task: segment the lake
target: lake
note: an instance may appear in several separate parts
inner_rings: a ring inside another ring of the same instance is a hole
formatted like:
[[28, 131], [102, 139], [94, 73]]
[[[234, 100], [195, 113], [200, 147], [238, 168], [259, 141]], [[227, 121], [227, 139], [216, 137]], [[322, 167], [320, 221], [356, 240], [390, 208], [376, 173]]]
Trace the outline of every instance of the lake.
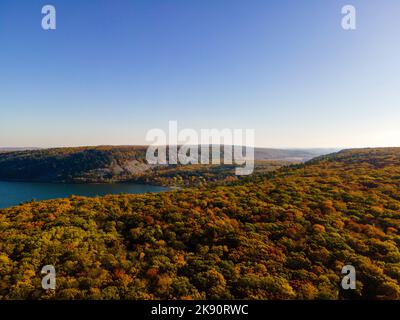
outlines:
[[20, 204], [22, 202], [29, 201], [33, 199], [38, 200], [46, 200], [58, 198], [66, 198], [72, 195], [92, 197], [105, 195], [108, 194], [119, 194], [123, 193], [134, 194], [139, 194], [149, 192], [160, 192], [170, 190], [167, 188], [158, 186], [146, 185], [131, 183], [101, 184], [68, 184], [21, 182], [10, 182], [0, 181], [0, 208], [4, 208]]

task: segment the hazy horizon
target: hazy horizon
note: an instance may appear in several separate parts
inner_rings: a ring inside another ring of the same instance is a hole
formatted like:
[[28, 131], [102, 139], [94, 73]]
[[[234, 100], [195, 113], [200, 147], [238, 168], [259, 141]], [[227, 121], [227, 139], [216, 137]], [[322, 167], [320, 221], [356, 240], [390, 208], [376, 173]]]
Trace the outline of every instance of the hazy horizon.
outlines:
[[[104, 146], [119, 147], [138, 147], [142, 146], [146, 147], [150, 144], [99, 144], [95, 145], [65, 145], [43, 146], [0, 146], [0, 149], [42, 149], [65, 148], [69, 148], [90, 147], [100, 147]], [[356, 149], [363, 149], [384, 148], [400, 148], [400, 146], [367, 146], [345, 147], [287, 147], [283, 146], [281, 147], [259, 146], [255, 146], [254, 149], [270, 149], [293, 150], [320, 150], [318, 149], [327, 150], [333, 150]], [[247, 146], [244, 143], [243, 147]], [[203, 143], [198, 145], [204, 145]]]

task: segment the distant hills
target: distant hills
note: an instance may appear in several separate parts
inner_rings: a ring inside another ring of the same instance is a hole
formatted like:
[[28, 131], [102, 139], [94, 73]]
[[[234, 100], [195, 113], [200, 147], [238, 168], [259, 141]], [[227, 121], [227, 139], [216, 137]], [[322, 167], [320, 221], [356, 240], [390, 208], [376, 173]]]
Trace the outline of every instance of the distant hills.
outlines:
[[262, 148], [254, 148], [255, 160], [276, 160], [281, 161], [300, 162], [304, 162], [316, 157], [319, 156], [339, 151], [341, 149], [326, 148], [304, 149], [284, 149]]
[[[210, 166], [171, 166], [175, 172], [171, 172], [171, 167], [149, 165], [145, 159], [147, 146], [98, 146], [94, 147], [60, 148], [46, 149], [2, 148], [0, 155], [0, 179], [8, 180], [54, 182], [112, 182], [134, 180], [145, 182], [160, 182], [158, 176], [162, 176], [163, 184], [169, 184], [168, 177], [179, 179], [186, 179], [190, 174], [192, 179], [202, 175], [207, 181], [207, 177], [211, 180], [220, 179], [232, 174], [233, 166], [221, 166], [210, 168]], [[268, 171], [289, 163], [303, 162], [317, 156], [331, 152], [331, 149], [277, 149], [255, 148], [255, 154], [256, 166], [264, 171]], [[184, 173], [184, 177], [178, 178], [177, 170]]]
[[20, 151], [33, 150], [37, 150], [41, 148], [35, 148], [29, 147], [23, 148], [25, 147], [0, 147], [0, 153], [5, 152], [11, 152]]

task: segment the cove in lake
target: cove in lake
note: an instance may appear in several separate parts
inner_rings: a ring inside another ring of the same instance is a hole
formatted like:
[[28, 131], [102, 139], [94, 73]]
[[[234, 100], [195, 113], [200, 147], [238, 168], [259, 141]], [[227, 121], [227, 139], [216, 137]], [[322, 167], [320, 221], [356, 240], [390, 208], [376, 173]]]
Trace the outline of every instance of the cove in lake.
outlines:
[[123, 193], [132, 194], [139, 194], [149, 192], [160, 192], [169, 190], [168, 188], [157, 186], [128, 183], [104, 184], [68, 184], [24, 182], [12, 182], [0, 181], [0, 209], [13, 206], [34, 199], [38, 201], [59, 198], [66, 198], [72, 195], [92, 197], [100, 196], [108, 194], [119, 194]]

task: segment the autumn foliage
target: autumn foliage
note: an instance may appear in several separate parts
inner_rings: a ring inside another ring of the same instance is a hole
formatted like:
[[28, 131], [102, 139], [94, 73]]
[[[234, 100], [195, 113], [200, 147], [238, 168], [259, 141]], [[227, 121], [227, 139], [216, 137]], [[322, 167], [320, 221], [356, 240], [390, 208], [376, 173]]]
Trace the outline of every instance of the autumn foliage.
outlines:
[[[283, 168], [271, 174], [259, 174], [252, 177], [218, 186], [207, 186], [156, 194], [108, 196], [97, 198], [74, 197], [66, 199], [27, 203], [20, 206], [0, 211], [0, 299], [350, 299], [400, 299], [400, 149], [367, 149], [345, 151], [313, 160], [305, 164]], [[44, 291], [41, 287], [41, 266], [53, 264], [57, 272], [57, 287], [55, 291]], [[357, 270], [357, 290], [341, 290], [341, 270], [344, 264], [352, 264]]]

